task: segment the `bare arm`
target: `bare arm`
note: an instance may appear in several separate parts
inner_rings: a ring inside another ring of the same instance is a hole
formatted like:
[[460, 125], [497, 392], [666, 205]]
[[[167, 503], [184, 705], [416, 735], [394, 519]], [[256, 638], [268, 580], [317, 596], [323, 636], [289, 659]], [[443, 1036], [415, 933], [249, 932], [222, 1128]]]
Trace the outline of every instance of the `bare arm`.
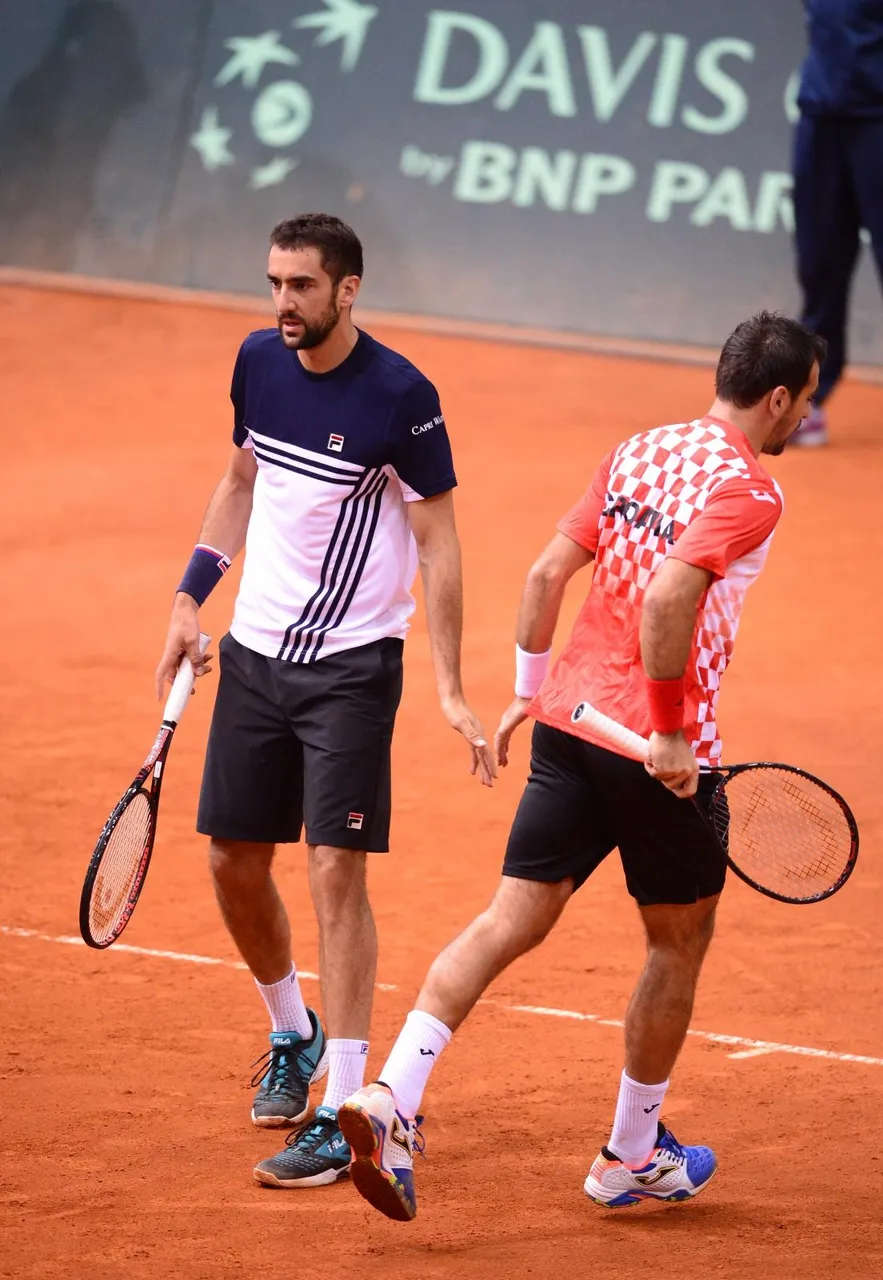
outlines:
[[[683, 676], [691, 649], [699, 604], [712, 581], [712, 573], [669, 556], [652, 581], [645, 594], [640, 627], [640, 646], [645, 673], [652, 680], [673, 680]], [[682, 731], [672, 734], [651, 733], [648, 771], [681, 797], [695, 795], [698, 778], [698, 765]]]
[[[252, 450], [234, 446], [225, 473], [210, 499], [198, 540], [225, 554], [232, 560], [243, 547], [251, 512], [257, 465]], [[198, 604], [189, 594], [180, 591], [175, 595], [165, 647], [156, 672], [157, 696], [162, 698], [166, 682], [173, 680], [183, 655], [187, 655], [197, 675], [206, 674], [211, 668], [206, 664], [212, 655], [200, 656]]]
[[711, 572], [669, 557], [660, 568], [646, 591], [641, 617], [640, 640], [642, 659], [646, 674], [652, 679], [675, 679], [683, 674], [688, 660], [696, 625], [698, 604], [712, 582]]
[[460, 662], [463, 610], [462, 571], [460, 546], [454, 518], [453, 495], [448, 493], [408, 504], [408, 512], [417, 547], [424, 594], [430, 644], [440, 700], [463, 697]]
[[[520, 648], [530, 653], [546, 653], [551, 647], [566, 587], [571, 578], [595, 559], [592, 553], [559, 531], [553, 538], [529, 571], [520, 603], [516, 631], [516, 640]], [[527, 717], [528, 698], [516, 697], [503, 715], [495, 737], [495, 747], [498, 763], [504, 768], [508, 762], [508, 745], [514, 731]]]
[[452, 491], [408, 504], [408, 512], [417, 547], [424, 593], [429, 638], [441, 707], [450, 725], [465, 737], [472, 751], [471, 773], [478, 773], [483, 783], [490, 786], [495, 775], [492, 758], [479, 723], [468, 707], [463, 692], [461, 674], [461, 647], [463, 611], [462, 569], [459, 539], [456, 530]]
[[563, 598], [567, 584], [576, 572], [591, 563], [594, 555], [561, 533], [557, 533], [529, 571], [520, 603], [516, 633], [516, 640], [520, 647], [528, 652], [541, 653], [551, 648]]
[[225, 473], [210, 499], [199, 536], [199, 541], [223, 551], [232, 561], [244, 545], [252, 507], [254, 485], [257, 472], [257, 464], [252, 450], [234, 446]]

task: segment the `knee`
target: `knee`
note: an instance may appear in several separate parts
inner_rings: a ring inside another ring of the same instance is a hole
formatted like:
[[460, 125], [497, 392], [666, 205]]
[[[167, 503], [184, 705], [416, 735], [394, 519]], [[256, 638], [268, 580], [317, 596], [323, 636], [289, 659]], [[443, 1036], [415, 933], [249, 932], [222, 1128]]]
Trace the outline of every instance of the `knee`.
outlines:
[[250, 886], [259, 881], [264, 881], [269, 874], [274, 851], [274, 845], [257, 845], [241, 842], [211, 840], [209, 847], [209, 870], [215, 885], [224, 889], [233, 889]]
[[657, 940], [647, 943], [647, 967], [659, 973], [666, 973], [674, 977], [698, 979], [706, 949], [682, 939], [667, 941]]
[[555, 925], [572, 891], [572, 882], [568, 880], [557, 884], [548, 884], [510, 879], [504, 881], [483, 917], [484, 927], [499, 940], [502, 949], [511, 952], [513, 957], [528, 952], [541, 944]]
[[642, 912], [646, 929], [648, 952], [657, 963], [667, 967], [699, 972], [714, 932], [716, 902], [717, 898], [682, 907], [668, 906], [644, 908]]
[[356, 908], [366, 907], [368, 903], [366, 867], [366, 854], [353, 851], [320, 846], [310, 849], [309, 862], [310, 887], [317, 916], [320, 922], [331, 922], [339, 916]]
[[551, 931], [558, 917], [543, 913], [524, 917], [511, 921], [505, 922], [501, 920], [497, 921], [498, 930], [508, 932], [518, 946], [519, 954], [523, 954], [538, 947], [547, 937]]

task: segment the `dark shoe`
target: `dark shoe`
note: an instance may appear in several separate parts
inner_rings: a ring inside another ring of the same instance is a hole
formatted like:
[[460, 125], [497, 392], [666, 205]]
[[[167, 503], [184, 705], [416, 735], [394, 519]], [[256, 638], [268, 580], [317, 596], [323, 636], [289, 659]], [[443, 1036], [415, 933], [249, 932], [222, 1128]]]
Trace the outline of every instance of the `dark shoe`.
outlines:
[[293, 1033], [275, 1032], [270, 1034], [270, 1049], [253, 1065], [261, 1068], [251, 1081], [253, 1086], [260, 1084], [254, 1098], [251, 1116], [254, 1124], [260, 1127], [291, 1127], [303, 1121], [309, 1109], [309, 1088], [311, 1083], [320, 1079], [327, 1073], [328, 1065], [325, 1034], [314, 1011], [307, 1010], [313, 1029], [312, 1039], [304, 1040]]
[[322, 1106], [316, 1109], [314, 1120], [302, 1126], [287, 1138], [286, 1148], [275, 1156], [261, 1162], [254, 1168], [254, 1179], [264, 1186], [293, 1189], [328, 1185], [348, 1175], [350, 1160], [350, 1149], [340, 1131], [336, 1110]]

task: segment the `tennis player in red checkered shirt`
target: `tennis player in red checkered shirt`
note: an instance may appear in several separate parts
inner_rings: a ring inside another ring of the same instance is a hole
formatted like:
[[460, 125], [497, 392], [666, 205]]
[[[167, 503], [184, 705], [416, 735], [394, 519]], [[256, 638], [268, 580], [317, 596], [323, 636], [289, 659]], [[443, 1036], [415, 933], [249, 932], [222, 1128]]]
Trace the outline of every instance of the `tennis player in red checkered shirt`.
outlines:
[[[760, 463], [760, 455], [777, 455], [809, 409], [826, 343], [789, 318], [763, 312], [739, 325], [722, 348], [716, 374], [716, 399], [704, 418], [637, 434], [612, 450], [527, 577], [517, 627], [515, 699], [503, 716], [495, 741], [499, 762], [505, 766], [511, 734], [529, 716], [534, 719], [530, 775], [511, 831], [500, 885], [490, 906], [436, 960], [377, 1082], [345, 1101], [338, 1117], [353, 1154], [352, 1175], [359, 1192], [383, 1214], [406, 1221], [416, 1214], [411, 1152], [419, 1139], [416, 1116], [429, 1075], [455, 1031], [490, 984], [510, 963], [544, 939], [569, 899], [613, 849], [618, 847], [628, 890], [641, 911], [647, 944], [646, 964], [626, 1013], [624, 1069], [610, 1138], [592, 1165], [583, 1189], [596, 1203], [617, 1208], [645, 1199], [687, 1200], [702, 1190], [717, 1169], [709, 1147], [681, 1145], [660, 1119], [669, 1079], [684, 1040], [725, 874], [725, 859], [690, 796], [706, 805], [715, 777], [699, 770], [722, 760], [715, 710], [721, 677], [730, 659], [745, 592], [762, 570], [782, 506], [781, 490]], [[581, 699], [651, 741], [647, 767], [606, 747], [572, 712]], [[592, 586], [567, 645], [550, 668], [550, 651], [566, 583], [594, 561]]]

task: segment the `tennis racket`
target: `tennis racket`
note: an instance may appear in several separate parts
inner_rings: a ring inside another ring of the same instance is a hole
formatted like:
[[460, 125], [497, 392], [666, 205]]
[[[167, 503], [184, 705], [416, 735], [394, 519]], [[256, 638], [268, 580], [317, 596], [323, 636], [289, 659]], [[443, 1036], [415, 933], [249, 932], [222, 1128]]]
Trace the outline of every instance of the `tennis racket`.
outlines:
[[[79, 923], [82, 939], [92, 948], [105, 949], [118, 939], [131, 918], [144, 885], [155, 841], [160, 794], [165, 765], [175, 730], [186, 707], [195, 679], [191, 662], [185, 657], [181, 662], [164, 708], [160, 730], [143, 765], [105, 823], [88, 866], [80, 898]], [[205, 653], [210, 637], [200, 635], [200, 652]]]
[[[778, 901], [794, 904], [809, 904], [829, 898], [845, 884], [856, 864], [859, 842], [857, 823], [847, 803], [834, 789], [810, 773], [790, 765], [765, 761], [702, 770], [721, 778], [711, 795], [708, 813], [696, 806], [711, 828], [734, 873], [752, 888]], [[583, 701], [572, 712], [571, 722], [587, 725], [623, 753], [642, 763], [648, 760], [649, 741], [619, 724]]]

